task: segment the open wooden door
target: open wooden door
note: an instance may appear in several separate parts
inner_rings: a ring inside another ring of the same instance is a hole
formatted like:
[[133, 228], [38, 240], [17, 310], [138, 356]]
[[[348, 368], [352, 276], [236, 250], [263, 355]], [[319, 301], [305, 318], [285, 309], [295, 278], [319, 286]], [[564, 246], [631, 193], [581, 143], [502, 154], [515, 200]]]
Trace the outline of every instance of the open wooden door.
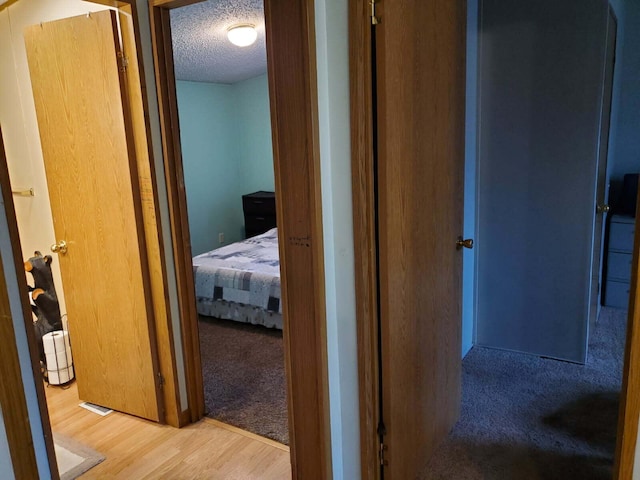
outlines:
[[113, 10], [36, 25], [24, 32], [57, 241], [66, 241], [66, 253], [61, 248], [58, 256], [64, 284], [75, 370], [80, 399], [155, 421], [162, 421], [160, 387], [150, 301], [149, 286], [139, 188], [136, 170], [135, 151], [125, 87], [125, 65], [122, 60], [116, 15]]
[[463, 209], [466, 4], [449, 0], [381, 2], [378, 13], [382, 21], [374, 27], [377, 119], [379, 275], [381, 355], [382, 441], [384, 445], [384, 479], [398, 480], [418, 478], [433, 452], [449, 432], [459, 416], [461, 381], [461, 295], [462, 253], [457, 241], [463, 227]]

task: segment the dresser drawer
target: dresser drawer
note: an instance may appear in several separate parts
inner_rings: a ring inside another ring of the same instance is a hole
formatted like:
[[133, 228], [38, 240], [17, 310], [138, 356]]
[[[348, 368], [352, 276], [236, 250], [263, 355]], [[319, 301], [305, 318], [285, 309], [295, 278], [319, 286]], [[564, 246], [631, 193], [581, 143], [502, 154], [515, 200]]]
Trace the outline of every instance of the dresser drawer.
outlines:
[[632, 257], [632, 253], [627, 253], [609, 252], [607, 259], [607, 278], [613, 280], [630, 281], [631, 277]]
[[632, 252], [634, 240], [635, 226], [633, 223], [621, 223], [613, 222], [610, 224], [609, 245], [609, 250], [617, 250], [627, 252]]
[[628, 282], [607, 281], [606, 286], [605, 305], [608, 306], [628, 309], [630, 287], [630, 283]]
[[267, 215], [245, 215], [245, 233], [247, 238], [263, 233], [275, 227], [276, 227], [276, 217]]
[[276, 212], [275, 200], [275, 196], [268, 196], [264, 195], [260, 196], [253, 194], [243, 196], [243, 208], [245, 215], [251, 214], [275, 216]]

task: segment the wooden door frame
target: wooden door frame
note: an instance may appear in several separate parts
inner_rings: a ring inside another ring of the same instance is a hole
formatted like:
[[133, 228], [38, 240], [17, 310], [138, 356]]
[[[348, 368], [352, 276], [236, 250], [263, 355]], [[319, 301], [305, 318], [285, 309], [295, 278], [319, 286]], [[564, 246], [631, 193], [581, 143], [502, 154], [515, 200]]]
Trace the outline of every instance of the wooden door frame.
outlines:
[[[625, 348], [624, 363], [617, 432], [615, 459], [613, 473], [614, 480], [631, 480], [633, 475], [639, 429], [640, 415], [640, 276], [640, 228], [635, 228], [632, 268]], [[640, 190], [636, 204], [640, 209]]]
[[[283, 311], [285, 362], [288, 392], [289, 434], [293, 478], [327, 479], [332, 477], [329, 413], [323, 247], [315, 52], [314, 1], [265, 0], [269, 89], [276, 188]], [[178, 110], [171, 38], [170, 10], [196, 3], [203, 0], [153, 0], [149, 3], [157, 88], [159, 101], [165, 170], [168, 188], [171, 224], [179, 292], [189, 405], [192, 422], [202, 417], [204, 408], [198, 336], [198, 329], [184, 177], [182, 163]]]
[[376, 209], [377, 195], [376, 190], [374, 144], [374, 98], [372, 46], [373, 37], [369, 4], [360, 0], [349, 0], [349, 35], [351, 139], [354, 252], [356, 265], [355, 278], [358, 366], [361, 466], [362, 480], [378, 480], [381, 475], [379, 455], [379, 438], [377, 430], [380, 419], [380, 397], [379, 318], [378, 277], [377, 251], [378, 247]]
[[[350, 76], [351, 133], [354, 240], [356, 271], [356, 288], [360, 426], [361, 468], [363, 480], [378, 480], [380, 476], [378, 451], [379, 443], [377, 431], [380, 407], [378, 332], [377, 249], [376, 224], [376, 187], [374, 157], [373, 101], [372, 26], [369, 18], [370, 12], [368, 3], [358, 0], [349, 0], [349, 19], [350, 31], [349, 42]], [[629, 309], [623, 379], [614, 470], [614, 480], [631, 480], [633, 472], [640, 417], [640, 280], [640, 229], [636, 229], [630, 303], [636, 313]], [[640, 212], [640, 192], [637, 205]]]
[[[2, 411], [15, 478], [38, 478], [39, 475], [26, 398], [24, 389], [17, 387], [24, 383], [21, 371], [15, 331], [9, 306], [10, 300], [5, 276], [8, 269], [14, 269], [17, 279], [24, 278], [24, 269], [17, 222], [9, 178], [8, 167], [1, 128], [0, 129], [0, 187], [12, 249], [12, 262], [0, 260], [0, 332], [7, 342], [0, 350], [0, 376], [3, 380], [0, 385], [0, 406]], [[43, 381], [38, 381], [42, 376], [39, 367], [40, 363], [34, 329], [30, 326], [33, 322], [26, 282], [17, 281], [23, 315], [25, 328], [39, 411], [50, 470], [54, 480], [59, 478], [50, 421], [46, 401]]]

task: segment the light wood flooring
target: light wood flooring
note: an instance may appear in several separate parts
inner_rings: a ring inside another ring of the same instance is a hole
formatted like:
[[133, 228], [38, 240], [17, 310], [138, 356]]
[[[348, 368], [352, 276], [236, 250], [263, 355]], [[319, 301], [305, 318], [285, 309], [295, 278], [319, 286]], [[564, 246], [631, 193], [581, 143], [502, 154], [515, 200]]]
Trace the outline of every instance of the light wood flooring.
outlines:
[[160, 425], [131, 416], [113, 412], [104, 418], [80, 407], [75, 382], [69, 389], [63, 390], [57, 387], [45, 388], [53, 431], [67, 436], [90, 447], [105, 456], [106, 460], [83, 475], [82, 479], [210, 479], [239, 480], [249, 479], [272, 480], [291, 479], [289, 447], [209, 419], [205, 419], [193, 425], [181, 429]]

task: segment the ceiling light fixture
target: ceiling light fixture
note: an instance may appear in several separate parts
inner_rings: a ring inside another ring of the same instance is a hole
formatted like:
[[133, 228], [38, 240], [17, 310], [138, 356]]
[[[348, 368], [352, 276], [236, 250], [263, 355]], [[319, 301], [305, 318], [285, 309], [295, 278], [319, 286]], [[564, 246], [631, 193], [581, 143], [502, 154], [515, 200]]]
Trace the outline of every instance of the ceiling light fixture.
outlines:
[[227, 29], [227, 34], [228, 38], [231, 43], [240, 47], [244, 47], [248, 46], [252, 44], [256, 41], [257, 37], [257, 32], [254, 25], [248, 24], [241, 24], [232, 26]]

